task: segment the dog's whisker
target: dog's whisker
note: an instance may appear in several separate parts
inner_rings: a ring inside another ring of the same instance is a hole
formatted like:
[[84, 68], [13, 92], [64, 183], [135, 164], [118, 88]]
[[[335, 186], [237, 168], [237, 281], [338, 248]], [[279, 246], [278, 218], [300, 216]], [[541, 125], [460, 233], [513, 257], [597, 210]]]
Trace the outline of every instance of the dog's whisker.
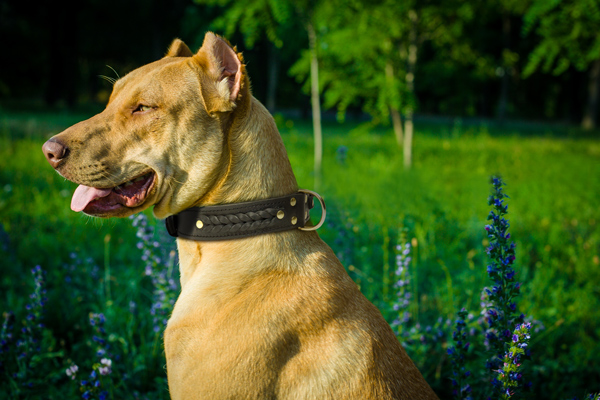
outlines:
[[116, 80], [116, 79], [108, 77], [104, 75], [99, 75], [99, 77], [107, 81], [113, 85], [115, 84]]
[[[118, 79], [120, 79], [121, 78], [115, 69], [109, 65], [105, 65], [109, 68], [114, 72]], [[115, 81], [116, 83], [116, 80]]]

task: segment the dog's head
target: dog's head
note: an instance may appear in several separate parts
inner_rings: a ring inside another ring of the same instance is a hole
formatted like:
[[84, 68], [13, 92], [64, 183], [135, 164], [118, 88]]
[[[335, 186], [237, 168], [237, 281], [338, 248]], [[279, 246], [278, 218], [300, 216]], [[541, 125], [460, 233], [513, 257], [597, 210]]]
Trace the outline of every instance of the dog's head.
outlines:
[[181, 40], [175, 40], [164, 58], [133, 71], [116, 82], [106, 108], [102, 113], [75, 125], [48, 140], [43, 146], [44, 154], [51, 165], [64, 177], [80, 185], [75, 191], [70, 205], [73, 210], [96, 216], [107, 217], [115, 216], [124, 217], [155, 205], [154, 214], [161, 219], [191, 206], [221, 178], [229, 160], [225, 150], [226, 142], [224, 134], [236, 113], [240, 113], [249, 100], [250, 94], [242, 56], [223, 39], [209, 32], [200, 50], [194, 55]]

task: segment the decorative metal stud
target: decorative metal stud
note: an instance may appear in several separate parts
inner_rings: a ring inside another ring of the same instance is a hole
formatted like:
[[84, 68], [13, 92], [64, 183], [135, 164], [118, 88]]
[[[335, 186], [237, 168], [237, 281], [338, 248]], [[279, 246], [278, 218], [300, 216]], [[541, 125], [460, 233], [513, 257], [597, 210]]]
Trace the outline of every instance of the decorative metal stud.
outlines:
[[277, 218], [279, 219], [283, 219], [285, 215], [283, 211], [281, 210], [277, 212]]
[[297, 217], [293, 216], [291, 219], [291, 221], [292, 225], [296, 225], [297, 221]]
[[201, 220], [197, 220], [196, 225], [196, 226], [198, 229], [202, 229], [203, 227], [203, 222]]
[[295, 206], [296, 204], [296, 198], [294, 197], [292, 198], [291, 198], [290, 202], [291, 206]]

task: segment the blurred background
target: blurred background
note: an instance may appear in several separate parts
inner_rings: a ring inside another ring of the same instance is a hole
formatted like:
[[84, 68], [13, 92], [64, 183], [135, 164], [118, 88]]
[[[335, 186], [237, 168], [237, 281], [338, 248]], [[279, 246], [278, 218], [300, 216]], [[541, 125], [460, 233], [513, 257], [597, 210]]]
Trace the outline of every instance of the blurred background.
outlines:
[[[309, 27], [314, 32], [319, 68], [319, 83], [327, 111], [346, 109], [352, 113], [371, 112], [384, 122], [391, 108], [401, 112], [412, 102], [420, 115], [554, 121], [593, 128], [596, 123], [600, 69], [597, 2], [590, 0], [555, 2], [498, 0], [483, 2], [451, 0], [416, 2], [372, 1], [291, 2], [259, 1], [145, 1], [89, 0], [76, 3], [37, 2], [35, 6], [15, 0], [3, 0], [0, 6], [0, 32], [6, 49], [1, 55], [0, 104], [6, 108], [53, 107], [57, 109], [80, 107], [87, 104], [104, 104], [112, 88], [98, 76], [113, 76], [110, 66], [121, 76], [138, 66], [161, 58], [174, 38], [182, 38], [194, 52], [200, 47], [205, 32], [210, 29], [223, 34], [245, 54], [256, 97], [273, 110], [293, 110], [305, 117], [310, 113], [308, 90], [301, 90], [309, 77]], [[407, 73], [414, 75], [414, 87], [407, 87]], [[381, 93], [384, 87], [393, 88], [393, 93]]]
[[[380, 309], [423, 374], [441, 398], [494, 398], [491, 382], [497, 373], [484, 366], [489, 346], [485, 288], [495, 285], [487, 274], [489, 237], [484, 228], [489, 212], [490, 176], [500, 174], [506, 183], [510, 240], [516, 244], [515, 279], [522, 284], [514, 308], [531, 322], [531, 360], [523, 362], [523, 375], [516, 387], [532, 387], [521, 398], [582, 399], [600, 390], [600, 132], [598, 125], [600, 70], [600, 2], [596, 0], [327, 0], [194, 0], [87, 0], [68, 2], [0, 0], [0, 269], [0, 399], [168, 399], [161, 335], [180, 288], [174, 242], [149, 211], [131, 220], [98, 220], [70, 211], [69, 202], [76, 185], [57, 175], [45, 160], [40, 147], [52, 135], [102, 110], [112, 90], [111, 80], [164, 56], [173, 38], [181, 38], [196, 53], [208, 29], [224, 36], [243, 53], [254, 94], [274, 115], [300, 186], [319, 191], [328, 203], [328, 220], [318, 233], [331, 246], [363, 293]], [[465, 356], [472, 392], [456, 391], [450, 355], [457, 312], [465, 307], [470, 347]], [[411, 244], [409, 261], [401, 251]]]

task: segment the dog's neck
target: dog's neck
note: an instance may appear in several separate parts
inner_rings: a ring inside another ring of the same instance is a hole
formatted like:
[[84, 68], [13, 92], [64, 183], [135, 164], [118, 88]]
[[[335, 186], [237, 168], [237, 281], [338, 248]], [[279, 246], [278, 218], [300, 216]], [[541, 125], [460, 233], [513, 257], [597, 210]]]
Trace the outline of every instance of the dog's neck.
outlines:
[[[309, 260], [319, 258], [318, 251], [323, 249], [324, 244], [319, 238], [316, 232], [305, 232], [298, 230], [290, 230], [281, 232], [233, 240], [202, 242], [177, 238], [182, 293], [190, 281], [197, 282], [189, 286], [193, 288], [210, 286], [211, 290], [223, 297], [227, 297], [225, 288], [231, 288], [231, 295], [235, 295], [239, 288], [256, 277], [271, 274], [279, 275], [293, 272], [297, 273], [302, 266], [319, 266], [322, 264]], [[310, 242], [311, 247], [304, 246]], [[200, 284], [196, 280], [200, 280], [204, 283]]]
[[[213, 189], [199, 199], [195, 206], [203, 206], [217, 204], [226, 204], [263, 199], [291, 194], [298, 190], [298, 186], [284, 146], [274, 120], [265, 108], [252, 96], [247, 103], [240, 106], [241, 109], [234, 112], [230, 130], [224, 133], [227, 139], [225, 152], [221, 167], [222, 175], [217, 181]], [[235, 118], [238, 113], [246, 117], [241, 119]]]
[[[226, 132], [227, 141], [221, 169], [222, 173], [212, 189], [193, 206], [203, 206], [217, 204], [228, 204], [276, 197], [294, 193], [298, 188], [287, 154], [274, 120], [262, 104], [252, 97], [236, 111], [246, 118], [236, 119], [234, 113], [229, 132]], [[251, 238], [212, 242], [198, 242], [177, 238], [178, 245], [182, 287], [206, 265], [229, 265], [246, 264], [248, 272], [251, 265], [267, 268], [271, 265], [268, 259], [274, 248], [281, 246], [282, 241], [289, 240], [301, 231], [272, 234]], [[248, 246], [260, 247], [262, 251], [249, 251]], [[317, 236], [312, 233], [304, 232], [304, 236]], [[255, 254], [254, 259], [247, 259], [248, 254]]]

